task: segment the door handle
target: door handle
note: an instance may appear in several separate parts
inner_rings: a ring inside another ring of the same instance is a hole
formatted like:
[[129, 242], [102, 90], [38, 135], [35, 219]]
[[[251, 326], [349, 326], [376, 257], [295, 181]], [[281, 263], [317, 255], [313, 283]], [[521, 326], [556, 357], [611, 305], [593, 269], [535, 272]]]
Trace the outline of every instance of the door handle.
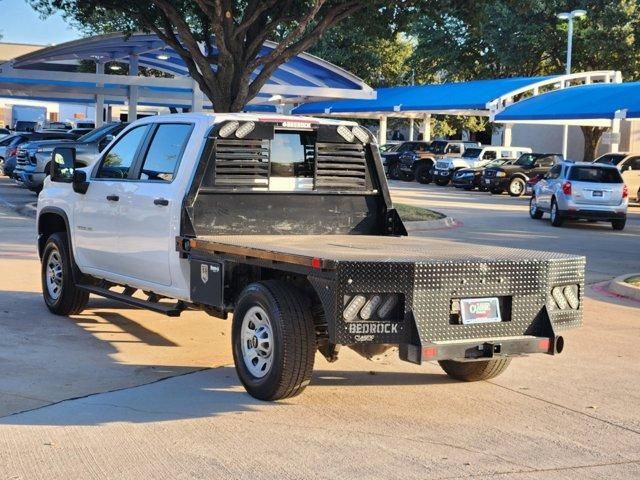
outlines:
[[158, 198], [154, 199], [154, 205], [164, 206], [168, 206], [169, 204], [169, 200], [162, 198]]
[[109, 195], [105, 198], [109, 201], [111, 201], [115, 202], [119, 201], [119, 196], [117, 195]]

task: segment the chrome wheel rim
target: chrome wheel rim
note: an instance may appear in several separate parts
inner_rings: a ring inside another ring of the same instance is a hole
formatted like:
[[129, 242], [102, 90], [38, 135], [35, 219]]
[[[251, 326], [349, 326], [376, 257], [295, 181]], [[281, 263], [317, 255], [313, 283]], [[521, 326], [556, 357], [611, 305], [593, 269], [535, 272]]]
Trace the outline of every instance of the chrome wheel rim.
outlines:
[[273, 361], [273, 333], [269, 317], [264, 309], [259, 306], [253, 306], [246, 313], [243, 319], [241, 330], [241, 344], [243, 359], [245, 365], [251, 374], [257, 378], [261, 378], [268, 374], [271, 368]]
[[63, 268], [60, 253], [56, 250], [52, 250], [47, 259], [46, 274], [46, 285], [49, 296], [54, 300], [58, 300], [61, 296], [63, 284]]
[[516, 194], [521, 194], [523, 190], [523, 182], [518, 180], [511, 182], [511, 193]]

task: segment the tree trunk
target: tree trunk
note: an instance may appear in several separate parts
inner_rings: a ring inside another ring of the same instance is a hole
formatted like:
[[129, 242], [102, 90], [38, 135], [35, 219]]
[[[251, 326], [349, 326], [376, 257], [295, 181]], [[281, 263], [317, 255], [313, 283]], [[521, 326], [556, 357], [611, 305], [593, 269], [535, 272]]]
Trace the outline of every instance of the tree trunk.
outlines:
[[597, 127], [581, 126], [582, 131], [584, 139], [584, 151], [583, 160], [588, 162], [594, 160], [599, 143], [602, 135], [607, 129], [602, 127]]

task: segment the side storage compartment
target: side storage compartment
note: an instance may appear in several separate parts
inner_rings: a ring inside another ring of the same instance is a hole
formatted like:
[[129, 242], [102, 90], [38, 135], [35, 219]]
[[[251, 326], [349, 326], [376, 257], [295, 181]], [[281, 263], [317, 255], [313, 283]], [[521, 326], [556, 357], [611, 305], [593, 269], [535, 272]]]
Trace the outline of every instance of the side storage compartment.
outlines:
[[192, 302], [209, 306], [215, 308], [222, 309], [224, 305], [224, 263], [207, 260], [207, 261], [192, 257], [190, 260], [190, 292]]

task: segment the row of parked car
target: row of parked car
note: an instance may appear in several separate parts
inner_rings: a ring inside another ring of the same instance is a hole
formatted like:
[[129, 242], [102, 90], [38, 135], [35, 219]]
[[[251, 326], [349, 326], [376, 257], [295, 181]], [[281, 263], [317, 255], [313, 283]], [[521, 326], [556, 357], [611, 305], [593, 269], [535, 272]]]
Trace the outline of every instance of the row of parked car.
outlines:
[[37, 193], [42, 189], [45, 177], [48, 175], [53, 149], [60, 146], [67, 146], [76, 148], [76, 161], [83, 165], [87, 165], [95, 159], [98, 153], [106, 147], [116, 135], [126, 127], [127, 123], [110, 123], [95, 129], [91, 129], [83, 135], [79, 137], [71, 131], [48, 131], [15, 133], [0, 140], [0, 173], [15, 179], [29, 189]]
[[596, 221], [611, 221], [614, 229], [623, 229], [626, 217], [626, 208], [630, 194], [635, 195], [640, 203], [640, 154], [626, 153], [612, 153], [603, 155], [591, 163], [565, 161], [559, 153], [537, 153], [526, 147], [484, 146], [474, 142], [438, 140], [433, 142], [412, 141], [383, 148], [383, 162], [389, 178], [417, 182], [425, 184], [433, 182], [441, 186], [451, 185], [467, 190], [477, 189], [495, 194], [506, 192], [515, 197], [527, 194], [532, 195], [531, 218], [539, 218], [547, 211], [550, 215], [554, 226], [560, 226], [565, 218], [585, 218]]

